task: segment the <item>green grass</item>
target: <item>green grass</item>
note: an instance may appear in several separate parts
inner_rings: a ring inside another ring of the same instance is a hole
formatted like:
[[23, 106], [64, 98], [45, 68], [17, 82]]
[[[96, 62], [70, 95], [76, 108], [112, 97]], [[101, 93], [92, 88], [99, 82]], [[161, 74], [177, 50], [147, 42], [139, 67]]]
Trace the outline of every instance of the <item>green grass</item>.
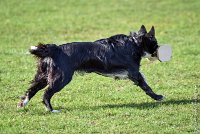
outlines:
[[[1, 0], [0, 3], [0, 102], [0, 134], [30, 133], [49, 133], [53, 134], [68, 133], [156, 133], [194, 133], [200, 130], [200, 105], [199, 101], [200, 93], [199, 89], [200, 69], [199, 65], [200, 57], [200, 15], [199, 0], [169, 0], [165, 1], [155, 0], [127, 0], [121, 1], [109, 0], [95, 0], [81, 1], [70, 0], [66, 1], [60, 0], [37, 1], [33, 0], [22, 1], [18, 0]], [[41, 98], [43, 91], [41, 91], [34, 97], [26, 108], [22, 110], [17, 110], [16, 105], [19, 100], [19, 96], [23, 95], [29, 85], [29, 81], [33, 78], [36, 68], [36, 61], [31, 55], [27, 55], [26, 52], [31, 45], [35, 45], [39, 42], [48, 43], [56, 43], [58, 44], [75, 41], [92, 41], [102, 38], [121, 33], [128, 34], [130, 30], [137, 31], [143, 23], [149, 29], [153, 24], [156, 29], [156, 35], [159, 43], [165, 43], [170, 44], [173, 48], [173, 58], [170, 62], [164, 63], [156, 62], [152, 64], [145, 60], [142, 61], [141, 71], [145, 74], [150, 85], [156, 93], [165, 95], [167, 97], [165, 101], [161, 102], [156, 102], [148, 97], [144, 92], [128, 80], [116, 81], [110, 78], [103, 77], [95, 74], [75, 75], [72, 82], [52, 98], [52, 105], [57, 109], [61, 109], [63, 111], [57, 114], [46, 112], [41, 102]]]

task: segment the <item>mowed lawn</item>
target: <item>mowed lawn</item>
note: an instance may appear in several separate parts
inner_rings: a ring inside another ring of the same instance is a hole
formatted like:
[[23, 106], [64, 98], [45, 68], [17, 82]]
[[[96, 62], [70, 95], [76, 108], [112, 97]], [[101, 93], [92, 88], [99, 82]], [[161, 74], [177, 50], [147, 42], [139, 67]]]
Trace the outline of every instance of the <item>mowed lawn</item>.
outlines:
[[[200, 127], [200, 55], [200, 0], [194, 0], [115, 0], [55, 0], [42, 0], [38, 1], [34, 0], [1, 0], [0, 3], [0, 134], [13, 134], [22, 133], [38, 134], [43, 133], [58, 134], [62, 133], [66, 134], [77, 133], [148, 133], [153, 134], [170, 133], [200, 133]], [[148, 97], [141, 89], [128, 80], [115, 80], [95, 74], [74, 74], [73, 81], [53, 97], [52, 104], [56, 109], [61, 109], [61, 113], [50, 113], [45, 110], [41, 100], [44, 90], [40, 91], [30, 102], [28, 106], [24, 109], [18, 110], [16, 106], [20, 97], [27, 90], [36, 70], [36, 59], [27, 53], [30, 46], [35, 45], [39, 42], [60, 44], [68, 42], [81, 41], [93, 41], [101, 38], [105, 38], [120, 33], [127, 34], [131, 31], [137, 31], [143, 23], [149, 30], [153, 24], [156, 30], [156, 36], [159, 43], [164, 44], [170, 44], [173, 49], [173, 59], [169, 62], [164, 63], [156, 62], [150, 62], [145, 59], [142, 60], [141, 66], [141, 70], [145, 75], [149, 84], [156, 93], [165, 95], [166, 99], [161, 102], [157, 102]]]

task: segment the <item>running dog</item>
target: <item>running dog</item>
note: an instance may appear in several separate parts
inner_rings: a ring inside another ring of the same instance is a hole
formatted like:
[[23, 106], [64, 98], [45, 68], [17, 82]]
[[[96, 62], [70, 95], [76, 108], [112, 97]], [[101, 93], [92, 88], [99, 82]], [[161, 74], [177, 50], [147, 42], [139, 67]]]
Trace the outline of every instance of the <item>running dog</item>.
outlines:
[[18, 107], [22, 107], [26, 106], [33, 96], [40, 90], [48, 86], [43, 96], [43, 102], [47, 109], [52, 112], [59, 112], [58, 110], [54, 110], [50, 102], [53, 95], [58, 92], [72, 80], [72, 77], [75, 71], [83, 71], [88, 73], [93, 72], [101, 75], [106, 76], [112, 77], [116, 79], [129, 79], [142, 89], [145, 93], [155, 100], [161, 101], [164, 97], [162, 95], [158, 95], [152, 91], [152, 90], [145, 80], [144, 76], [140, 72], [140, 64], [142, 57], [147, 58], [156, 58], [156, 51], [159, 47], [155, 36], [155, 31], [153, 25], [149, 32], [147, 32], [145, 27], [143, 24], [138, 32], [133, 32], [128, 35], [120, 34], [112, 36], [108, 38], [102, 39], [92, 42], [75, 42], [63, 44], [58, 46], [54, 44], [40, 44], [36, 46], [32, 46], [29, 51], [32, 54], [36, 56], [38, 61], [37, 72], [33, 81], [30, 87], [26, 92], [19, 103], [18, 102]]

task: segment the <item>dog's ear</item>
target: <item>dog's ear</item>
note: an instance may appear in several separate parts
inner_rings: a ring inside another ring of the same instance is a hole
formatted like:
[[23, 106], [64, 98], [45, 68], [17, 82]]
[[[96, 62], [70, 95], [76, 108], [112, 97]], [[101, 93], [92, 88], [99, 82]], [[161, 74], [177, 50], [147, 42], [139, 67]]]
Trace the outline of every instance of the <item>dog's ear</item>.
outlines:
[[154, 37], [155, 35], [155, 30], [153, 25], [152, 27], [148, 34]]
[[139, 35], [145, 35], [147, 33], [146, 29], [144, 25], [143, 24], [138, 32]]

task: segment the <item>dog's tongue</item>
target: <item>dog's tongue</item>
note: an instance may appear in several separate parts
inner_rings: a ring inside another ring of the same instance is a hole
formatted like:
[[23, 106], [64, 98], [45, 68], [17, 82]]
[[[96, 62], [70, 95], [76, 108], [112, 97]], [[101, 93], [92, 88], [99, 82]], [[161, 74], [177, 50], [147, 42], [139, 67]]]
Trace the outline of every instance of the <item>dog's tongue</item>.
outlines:
[[158, 58], [161, 62], [165, 62], [170, 60], [172, 55], [172, 50], [170, 46], [168, 45], [162, 45], [158, 48], [157, 53]]

